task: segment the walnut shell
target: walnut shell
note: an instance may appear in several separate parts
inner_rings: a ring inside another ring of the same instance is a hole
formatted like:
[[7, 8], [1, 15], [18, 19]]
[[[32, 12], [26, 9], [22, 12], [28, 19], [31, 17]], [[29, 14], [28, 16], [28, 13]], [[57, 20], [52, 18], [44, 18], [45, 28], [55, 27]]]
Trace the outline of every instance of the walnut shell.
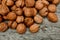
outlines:
[[16, 22], [19, 23], [24, 22], [24, 17], [22, 16], [17, 16]]
[[17, 0], [15, 3], [17, 7], [23, 7], [24, 5], [24, 0]]
[[52, 22], [57, 22], [58, 20], [58, 18], [56, 14], [54, 13], [49, 13], [47, 17], [49, 21], [50, 20]]
[[58, 4], [60, 0], [53, 0], [52, 3], [54, 4]]
[[0, 22], [0, 32], [2, 32], [6, 31], [8, 27], [6, 23], [2, 22], [1, 24]]
[[35, 16], [37, 14], [37, 10], [34, 8], [28, 8], [24, 7], [23, 9], [24, 11], [24, 15], [28, 17]]
[[17, 22], [14, 21], [11, 26], [12, 29], [15, 29], [17, 26]]
[[51, 12], [56, 12], [56, 8], [57, 10], [56, 5], [52, 4], [51, 4], [48, 6], [48, 10]]
[[48, 12], [48, 8], [46, 7], [42, 8], [44, 9], [39, 10], [39, 14], [44, 17], [47, 16]]
[[42, 0], [42, 3], [47, 6], [49, 5], [49, 2], [45, 0]]
[[35, 8], [39, 10], [43, 8], [44, 6], [42, 2], [40, 1], [36, 1]]
[[35, 3], [35, 0], [25, 0], [25, 3], [26, 7], [33, 7]]
[[7, 19], [10, 20], [15, 20], [16, 18], [16, 14], [13, 12], [9, 12], [7, 16]]
[[32, 25], [31, 25], [29, 29], [30, 29], [30, 32], [34, 33], [39, 31], [39, 25], [38, 24], [34, 24]]
[[17, 15], [22, 15], [23, 14], [23, 10], [20, 8], [16, 8], [15, 12], [16, 12]]
[[11, 6], [14, 5], [14, 1], [12, 0], [7, 0], [6, 3], [7, 6]]
[[34, 17], [34, 21], [37, 23], [42, 23], [43, 22], [43, 18], [39, 15], [37, 15]]
[[23, 24], [18, 24], [17, 29], [16, 29], [18, 33], [22, 34], [26, 32], [26, 26]]
[[34, 20], [32, 18], [28, 17], [26, 17], [24, 22], [26, 22], [24, 23], [28, 26], [26, 27], [30, 27], [34, 22]]
[[3, 15], [7, 15], [8, 11], [9, 13], [9, 8], [5, 5], [0, 5], [0, 14]]

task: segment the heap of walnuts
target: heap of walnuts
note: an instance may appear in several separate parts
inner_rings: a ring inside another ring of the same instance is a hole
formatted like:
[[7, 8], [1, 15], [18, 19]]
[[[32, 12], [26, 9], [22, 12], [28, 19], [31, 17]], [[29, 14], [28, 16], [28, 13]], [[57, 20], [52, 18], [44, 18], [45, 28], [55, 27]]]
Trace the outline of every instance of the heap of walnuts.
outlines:
[[[56, 14], [55, 13], [57, 9], [57, 5], [59, 2], [59, 0], [0, 0], [0, 32], [4, 32], [5, 31], [9, 28], [14, 29], [16, 29], [17, 32], [21, 34], [26, 32], [26, 29], [29, 28], [30, 32], [34, 33], [39, 31], [39, 26], [40, 28], [39, 23], [40, 25], [43, 21], [43, 18], [46, 17], [47, 17], [48, 20], [55, 23], [58, 21], [58, 18]], [[5, 22], [6, 21], [8, 22]]]

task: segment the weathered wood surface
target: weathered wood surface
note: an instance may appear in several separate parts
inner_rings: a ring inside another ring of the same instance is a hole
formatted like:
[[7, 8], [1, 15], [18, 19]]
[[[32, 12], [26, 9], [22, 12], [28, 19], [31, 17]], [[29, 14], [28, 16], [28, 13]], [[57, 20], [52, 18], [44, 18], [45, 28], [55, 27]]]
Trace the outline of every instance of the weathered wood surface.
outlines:
[[[50, 22], [45, 18], [43, 23], [40, 25], [41, 27], [39, 32], [32, 34], [34, 33], [31, 33], [28, 31], [24, 34], [21, 35], [21, 34], [16, 33], [16, 30], [9, 29], [5, 32], [4, 33], [0, 33], [0, 40], [60, 40], [60, 5], [58, 5], [56, 15], [57, 13], [58, 19], [59, 19], [57, 23], [52, 23]], [[46, 31], [42, 31], [41, 28], [44, 27], [44, 26], [48, 27], [46, 29]], [[28, 29], [27, 28], [27, 30], [28, 30]]]

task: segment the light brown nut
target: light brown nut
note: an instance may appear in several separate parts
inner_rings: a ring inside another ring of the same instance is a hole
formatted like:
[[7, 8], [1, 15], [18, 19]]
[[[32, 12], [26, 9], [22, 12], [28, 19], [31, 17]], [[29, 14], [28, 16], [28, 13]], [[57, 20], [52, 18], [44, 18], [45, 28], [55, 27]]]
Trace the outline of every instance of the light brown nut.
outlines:
[[15, 29], [17, 26], [17, 22], [14, 21], [11, 26], [12, 29]]
[[45, 13], [40, 13], [41, 16], [44, 17], [48, 15], [48, 12], [43, 12]]
[[16, 29], [18, 33], [22, 34], [26, 32], [26, 26], [25, 25], [21, 23], [22, 24], [18, 24], [17, 29]]
[[17, 7], [15, 6], [17, 5], [13, 5], [11, 8], [12, 11], [15, 11]]
[[43, 22], [43, 18], [39, 15], [37, 15], [34, 17], [34, 21], [37, 23], [42, 23]]
[[24, 21], [24, 17], [22, 16], [17, 16], [16, 22], [19, 23], [23, 22]]
[[48, 10], [51, 12], [55, 12], [57, 8], [56, 9], [56, 5], [52, 4], [51, 3], [48, 7]]
[[1, 24], [0, 22], [0, 32], [2, 32], [6, 31], [8, 27], [6, 23], [2, 22]]
[[24, 5], [24, 0], [17, 0], [15, 4], [16, 4], [17, 7], [23, 7]]
[[40, 1], [36, 1], [35, 8], [39, 10], [43, 8], [44, 6], [42, 2]]
[[7, 0], [6, 3], [7, 6], [11, 6], [14, 5], [14, 1], [12, 0]]
[[48, 8], [46, 7], [42, 8], [44, 9], [39, 10], [39, 14], [44, 17], [47, 16], [48, 12]]
[[39, 13], [43, 13], [48, 11], [48, 9], [49, 8], [45, 7], [39, 11]]
[[9, 12], [9, 8], [5, 5], [0, 5], [0, 13], [1, 15], [5, 15]]
[[28, 26], [26, 27], [30, 27], [34, 22], [34, 20], [30, 17], [26, 17], [24, 22], [26, 22], [24, 23]]
[[60, 0], [53, 0], [52, 3], [54, 4], [58, 4]]
[[49, 21], [50, 20], [52, 22], [57, 22], [58, 20], [58, 18], [56, 14], [54, 13], [49, 13], [47, 17]]
[[33, 16], [35, 16], [37, 14], [37, 10], [34, 8], [28, 8], [24, 7], [23, 9], [24, 11], [24, 15], [28, 17]]
[[30, 13], [30, 8], [25, 8], [24, 6], [23, 11], [24, 9], [24, 15], [27, 16], [32, 16], [31, 11]]
[[48, 12], [47, 12], [40, 14], [40, 15], [44, 17], [48, 15]]
[[34, 24], [32, 25], [31, 25], [29, 29], [30, 29], [30, 32], [34, 33], [39, 31], [39, 25], [38, 24]]
[[33, 7], [35, 3], [35, 0], [25, 0], [25, 3], [26, 7]]
[[13, 12], [9, 12], [7, 16], [7, 19], [10, 20], [15, 20], [16, 18], [16, 14]]
[[49, 5], [49, 2], [45, 0], [42, 0], [42, 3], [45, 5]]
[[13, 22], [13, 21], [8, 21], [8, 27], [12, 28], [11, 27], [11, 26]]
[[21, 8], [17, 8], [15, 11], [17, 15], [22, 15], [23, 14], [23, 10]]

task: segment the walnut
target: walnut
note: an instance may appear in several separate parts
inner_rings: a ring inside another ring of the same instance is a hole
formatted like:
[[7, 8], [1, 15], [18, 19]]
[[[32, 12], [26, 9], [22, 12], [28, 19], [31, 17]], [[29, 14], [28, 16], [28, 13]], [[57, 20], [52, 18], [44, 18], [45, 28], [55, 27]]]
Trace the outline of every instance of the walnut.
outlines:
[[35, 0], [25, 0], [25, 3], [26, 7], [33, 7], [35, 3]]
[[22, 16], [17, 16], [16, 22], [19, 23], [24, 22], [24, 17]]
[[16, 12], [17, 15], [22, 15], [23, 14], [23, 10], [20, 8], [16, 8], [15, 12]]
[[28, 26], [26, 27], [30, 27], [34, 22], [34, 20], [30, 17], [26, 17], [24, 22], [26, 22], [24, 23]]
[[38, 24], [34, 24], [32, 25], [31, 25], [29, 29], [30, 29], [30, 32], [34, 33], [39, 31], [39, 25]]
[[1, 24], [0, 22], [0, 32], [2, 32], [6, 31], [8, 27], [6, 23], [2, 22]]
[[18, 33], [22, 34], [26, 32], [26, 26], [22, 23], [20, 24], [18, 24], [17, 29], [16, 29]]
[[49, 13], [47, 17], [49, 21], [50, 20], [52, 22], [57, 22], [58, 20], [58, 18], [56, 14], [54, 13]]
[[7, 19], [10, 20], [15, 20], [16, 18], [16, 14], [13, 12], [9, 12], [7, 16]]
[[34, 21], [37, 23], [42, 23], [43, 22], [43, 18], [39, 15], [37, 15], [34, 17]]
[[34, 8], [28, 8], [24, 7], [23, 9], [24, 11], [24, 15], [28, 17], [33, 16], [35, 16], [37, 14], [37, 10]]
[[17, 0], [15, 3], [17, 7], [23, 7], [24, 5], [24, 0]]

